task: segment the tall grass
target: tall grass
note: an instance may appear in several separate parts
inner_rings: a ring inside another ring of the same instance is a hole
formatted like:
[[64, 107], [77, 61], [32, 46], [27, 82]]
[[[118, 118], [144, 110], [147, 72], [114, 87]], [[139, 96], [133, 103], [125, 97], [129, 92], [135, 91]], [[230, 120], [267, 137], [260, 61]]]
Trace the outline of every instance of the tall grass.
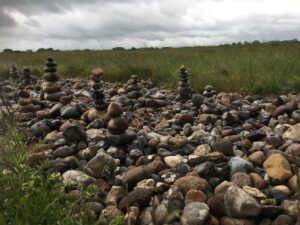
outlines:
[[15, 64], [20, 70], [25, 65], [29, 66], [35, 74], [39, 75], [43, 74], [43, 68], [44, 60], [49, 56], [54, 57], [58, 64], [58, 68], [59, 74], [63, 77], [86, 77], [90, 74], [90, 70], [95, 67], [102, 67], [105, 72], [105, 81], [124, 81], [128, 79], [131, 74], [137, 74], [144, 79], [150, 78], [159, 84], [171, 88], [177, 87], [178, 68], [182, 65], [186, 65], [190, 70], [192, 85], [196, 91], [202, 91], [206, 84], [213, 84], [218, 91], [236, 91], [245, 94], [252, 94], [283, 93], [298, 90], [300, 86], [300, 44], [293, 43], [273, 45], [269, 44], [231, 46], [155, 49], [121, 50], [91, 51], [58, 51], [30, 53], [29, 52], [13, 53], [4, 53], [0, 54], [0, 75], [5, 76], [10, 65]]

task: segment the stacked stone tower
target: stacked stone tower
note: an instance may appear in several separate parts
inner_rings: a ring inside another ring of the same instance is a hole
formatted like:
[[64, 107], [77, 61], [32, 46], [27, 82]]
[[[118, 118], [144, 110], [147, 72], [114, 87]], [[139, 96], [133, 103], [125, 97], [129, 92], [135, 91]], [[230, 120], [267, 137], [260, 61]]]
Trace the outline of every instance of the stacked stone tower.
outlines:
[[189, 74], [187, 68], [184, 66], [183, 65], [180, 69], [179, 82], [178, 92], [179, 94], [176, 99], [180, 101], [185, 101], [191, 99], [192, 95], [192, 90], [190, 84], [189, 78]]
[[58, 74], [57, 73], [57, 65], [53, 58], [50, 57], [46, 60], [44, 70], [46, 72], [43, 76], [44, 81], [45, 80], [41, 85], [41, 87], [42, 93], [45, 99], [52, 101], [58, 101], [60, 98], [66, 94], [61, 91], [61, 84], [58, 82], [59, 78]]
[[98, 110], [104, 110], [107, 108], [108, 104], [104, 99], [105, 98], [105, 94], [103, 92], [103, 84], [102, 77], [104, 74], [102, 69], [100, 68], [96, 68], [91, 71], [92, 75], [91, 76], [91, 83], [92, 97], [95, 103], [95, 109]]
[[14, 65], [10, 67], [9, 73], [11, 78], [15, 79], [19, 78], [19, 74], [17, 70], [16, 65], [15, 67]]
[[131, 75], [131, 77], [127, 82], [126, 93], [127, 91], [127, 97], [131, 99], [138, 99], [138, 98], [143, 96], [143, 92], [142, 94], [141, 89], [139, 82], [139, 79], [137, 75]]

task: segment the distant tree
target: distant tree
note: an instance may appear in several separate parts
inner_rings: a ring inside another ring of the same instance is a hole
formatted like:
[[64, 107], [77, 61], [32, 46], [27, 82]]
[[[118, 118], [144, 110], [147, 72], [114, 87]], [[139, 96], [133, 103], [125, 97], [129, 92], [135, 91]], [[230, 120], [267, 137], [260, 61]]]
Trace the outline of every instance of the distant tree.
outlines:
[[299, 40], [295, 38], [296, 39], [292, 39], [291, 42], [294, 43], [298, 43], [299, 41]]
[[111, 50], [125, 50], [125, 48], [123, 47], [116, 47]]
[[25, 51], [31, 53], [34, 51], [32, 49], [28, 49], [28, 50]]
[[36, 52], [41, 52], [46, 50], [44, 48], [40, 48], [36, 50], [38, 51]]
[[136, 50], [138, 48], [132, 47], [131, 50]]
[[7, 48], [8, 49], [3, 49], [2, 53], [8, 53], [15, 52], [11, 49]]
[[257, 45], [262, 43], [258, 40], [254, 40], [253, 43], [253, 44]]
[[47, 51], [53, 51], [53, 48], [46, 48], [48, 49], [44, 49]]

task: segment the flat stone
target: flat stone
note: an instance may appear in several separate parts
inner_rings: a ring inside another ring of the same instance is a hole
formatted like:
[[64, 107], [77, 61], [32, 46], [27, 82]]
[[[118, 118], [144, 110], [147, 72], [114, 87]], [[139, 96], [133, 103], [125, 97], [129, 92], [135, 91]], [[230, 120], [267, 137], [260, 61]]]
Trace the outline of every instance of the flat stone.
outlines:
[[84, 129], [77, 125], [70, 125], [64, 130], [63, 135], [65, 139], [69, 142], [75, 142], [86, 141], [87, 137], [87, 135]]
[[266, 161], [264, 162], [263, 167], [266, 172], [270, 178], [273, 178], [283, 180], [290, 178], [292, 175], [291, 168], [289, 163], [286, 159], [285, 157], [280, 154], [272, 154], [272, 155], [268, 157]]
[[181, 219], [181, 224], [184, 225], [205, 225], [209, 215], [209, 208], [205, 203], [199, 202], [192, 202], [188, 204], [184, 207], [184, 208]]
[[222, 153], [227, 156], [229, 156], [233, 155], [233, 144], [230, 142], [226, 140], [220, 140], [216, 141], [212, 146], [212, 150], [214, 151], [217, 151]]
[[171, 168], [175, 168], [185, 163], [186, 161], [187, 163], [187, 159], [184, 158], [180, 155], [176, 155], [174, 156], [168, 156], [164, 157], [164, 161], [167, 166]]
[[85, 166], [84, 169], [85, 172], [93, 177], [99, 178], [104, 177], [110, 177], [113, 173], [116, 168], [116, 164], [114, 159], [109, 155], [105, 153], [99, 152], [96, 156], [89, 161]]
[[62, 180], [64, 184], [78, 185], [81, 184], [88, 185], [88, 184], [96, 182], [96, 179], [93, 178], [81, 171], [75, 170], [68, 170], [62, 174]]
[[133, 205], [136, 206], [141, 209], [145, 208], [149, 203], [151, 199], [153, 193], [152, 192], [150, 189], [138, 188], [131, 191], [131, 192], [120, 201], [119, 206], [118, 204], [119, 209], [124, 210], [128, 207], [133, 206]]
[[261, 211], [261, 207], [259, 203], [252, 197], [240, 188], [234, 186], [230, 186], [227, 190], [224, 197], [226, 213], [231, 217], [240, 218], [255, 217], [259, 215]]
[[287, 129], [287, 131], [285, 131], [282, 137], [285, 141], [290, 140], [294, 141], [295, 142], [300, 142], [300, 123], [297, 124], [292, 126]]
[[123, 183], [124, 185], [128, 185], [128, 188], [132, 188], [140, 181], [151, 177], [151, 173], [149, 171], [147, 167], [143, 166], [139, 166], [131, 169], [125, 172], [123, 179]]

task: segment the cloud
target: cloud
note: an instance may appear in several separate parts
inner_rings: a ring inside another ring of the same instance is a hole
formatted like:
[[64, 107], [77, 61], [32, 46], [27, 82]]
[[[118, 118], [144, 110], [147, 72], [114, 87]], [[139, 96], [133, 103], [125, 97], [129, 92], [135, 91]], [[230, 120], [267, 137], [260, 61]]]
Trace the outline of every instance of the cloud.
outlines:
[[35, 49], [43, 47], [50, 47], [62, 49], [105, 49], [120, 46], [126, 47], [157, 46], [186, 46], [228, 43], [235, 41], [267, 40], [300, 38], [300, 4], [298, 0], [288, 0], [284, 1], [276, 0], [171, 0], [90, 0], [86, 1], [76, 0], [63, 1], [59, 0], [0, 0], [0, 30], [1, 34], [0, 41], [0, 49], [6, 48], [21, 49]]

